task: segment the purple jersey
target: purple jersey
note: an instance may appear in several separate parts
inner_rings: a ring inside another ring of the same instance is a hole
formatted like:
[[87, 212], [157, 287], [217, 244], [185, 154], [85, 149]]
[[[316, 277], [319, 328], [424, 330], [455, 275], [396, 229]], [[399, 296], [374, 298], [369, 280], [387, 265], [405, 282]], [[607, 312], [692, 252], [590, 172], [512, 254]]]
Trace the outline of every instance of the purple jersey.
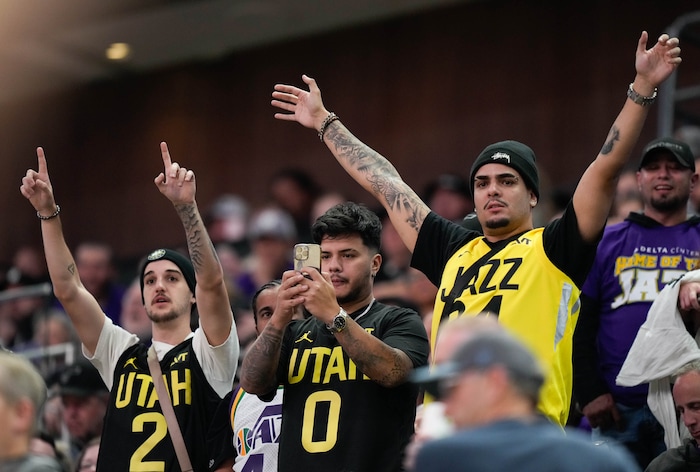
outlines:
[[629, 388], [617, 386], [615, 380], [639, 329], [646, 319], [647, 313], [653, 301], [664, 286], [695, 266], [700, 256], [700, 219], [694, 218], [676, 226], [666, 227], [643, 215], [631, 214], [624, 222], [607, 227], [600, 242], [594, 263], [582, 291], [599, 305], [599, 327], [597, 335], [599, 370], [616, 402], [631, 406], [640, 406], [646, 403], [647, 384]]

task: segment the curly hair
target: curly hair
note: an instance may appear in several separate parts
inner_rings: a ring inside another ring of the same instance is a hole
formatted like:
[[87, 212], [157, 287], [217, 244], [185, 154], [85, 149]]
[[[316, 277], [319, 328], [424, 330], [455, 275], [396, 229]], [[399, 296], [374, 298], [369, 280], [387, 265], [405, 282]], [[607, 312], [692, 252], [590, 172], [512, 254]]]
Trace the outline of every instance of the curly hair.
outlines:
[[346, 202], [335, 205], [318, 218], [312, 227], [312, 235], [315, 243], [320, 244], [324, 237], [336, 237], [356, 234], [360, 236], [364, 245], [373, 250], [379, 252], [382, 226], [379, 217], [372, 211], [363, 205], [352, 202]]

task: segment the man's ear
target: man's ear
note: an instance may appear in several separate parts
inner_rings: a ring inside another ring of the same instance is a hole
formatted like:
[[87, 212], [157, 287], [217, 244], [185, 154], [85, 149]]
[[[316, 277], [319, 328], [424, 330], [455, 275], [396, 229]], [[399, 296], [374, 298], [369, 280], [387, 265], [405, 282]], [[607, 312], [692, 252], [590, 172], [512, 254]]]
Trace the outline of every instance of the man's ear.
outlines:
[[382, 255], [378, 253], [373, 256], [371, 263], [371, 270], [372, 278], [374, 278], [377, 274], [381, 266], [382, 260]]

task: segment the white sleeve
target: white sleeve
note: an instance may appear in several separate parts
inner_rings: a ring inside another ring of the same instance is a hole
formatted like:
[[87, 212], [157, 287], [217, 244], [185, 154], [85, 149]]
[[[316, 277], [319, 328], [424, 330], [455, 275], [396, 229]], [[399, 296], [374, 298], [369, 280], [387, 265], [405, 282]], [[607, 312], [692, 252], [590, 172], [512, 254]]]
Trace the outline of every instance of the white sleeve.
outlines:
[[111, 319], [105, 316], [105, 321], [96, 346], [95, 354], [89, 353], [84, 345], [82, 345], [82, 350], [85, 357], [96, 367], [107, 387], [111, 392], [114, 371], [117, 362], [126, 349], [136, 344], [140, 340], [137, 336], [128, 332], [119, 326], [114, 325]]
[[240, 352], [240, 348], [236, 331], [235, 326], [232, 322], [232, 328], [226, 341], [222, 344], [218, 346], [211, 346], [208, 341], [204, 332], [200, 327], [195, 330], [192, 344], [194, 352], [207, 379], [216, 392], [223, 398], [231, 390], [238, 363], [238, 359]]

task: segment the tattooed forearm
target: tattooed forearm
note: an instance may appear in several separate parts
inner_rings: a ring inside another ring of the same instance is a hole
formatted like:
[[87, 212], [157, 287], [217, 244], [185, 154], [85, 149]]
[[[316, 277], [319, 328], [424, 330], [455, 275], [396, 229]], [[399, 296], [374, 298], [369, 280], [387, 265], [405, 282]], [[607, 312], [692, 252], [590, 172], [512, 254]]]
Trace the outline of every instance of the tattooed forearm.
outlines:
[[272, 326], [268, 326], [260, 335], [250, 348], [244, 359], [241, 369], [241, 382], [245, 385], [244, 389], [250, 393], [266, 393], [276, 386], [276, 373], [282, 339], [282, 332], [273, 328]]
[[354, 337], [349, 331], [346, 335], [346, 339], [342, 342], [343, 348], [348, 354], [359, 370], [377, 383], [385, 387], [393, 387], [402, 384], [406, 379], [412, 367], [412, 363], [404, 353], [385, 344], [380, 340], [373, 338], [375, 342], [368, 348], [366, 341], [361, 338], [367, 333], [363, 331], [362, 337], [358, 338]]
[[211, 244], [205, 236], [205, 230], [199, 213], [195, 204], [176, 205], [175, 208], [183, 224], [186, 234], [188, 249], [191, 260], [196, 271], [202, 268], [205, 260], [204, 251], [208, 249], [213, 252]]
[[327, 134], [336, 149], [339, 161], [365, 177], [367, 183], [366, 187], [379, 199], [385, 200], [392, 211], [401, 213], [409, 225], [418, 231], [426, 215], [423, 203], [414, 192], [401, 178], [395, 167], [384, 157], [360, 141], [338, 122]]
[[605, 155], [609, 154], [613, 149], [615, 142], [620, 140], [620, 131], [614, 124], [609, 132], [607, 139], [600, 152], [600, 154]]

